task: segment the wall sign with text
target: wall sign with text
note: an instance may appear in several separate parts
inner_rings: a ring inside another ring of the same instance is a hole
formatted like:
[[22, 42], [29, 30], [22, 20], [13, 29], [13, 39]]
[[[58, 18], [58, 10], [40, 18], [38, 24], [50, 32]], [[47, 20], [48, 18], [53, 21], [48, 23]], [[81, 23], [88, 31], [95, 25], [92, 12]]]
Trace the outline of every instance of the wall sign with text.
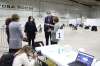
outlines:
[[7, 9], [18, 9], [29, 10], [33, 10], [33, 7], [31, 6], [20, 5], [16, 5], [4, 4], [0, 3], [0, 8]]

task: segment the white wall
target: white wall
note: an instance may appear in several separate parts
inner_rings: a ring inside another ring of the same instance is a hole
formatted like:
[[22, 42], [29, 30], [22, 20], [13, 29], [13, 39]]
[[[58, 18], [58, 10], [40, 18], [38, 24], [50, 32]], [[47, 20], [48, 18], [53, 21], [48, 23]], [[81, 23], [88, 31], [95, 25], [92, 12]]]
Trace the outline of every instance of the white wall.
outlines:
[[[36, 21], [37, 24], [42, 23], [43, 24], [44, 17], [46, 16], [46, 12], [49, 11], [51, 11], [53, 15], [55, 15], [59, 16], [61, 22], [66, 22], [69, 20], [67, 19], [74, 18], [81, 18], [82, 16], [87, 17], [89, 17], [89, 8], [88, 7], [77, 4], [73, 6], [74, 5], [68, 5], [64, 4], [63, 0], [61, 1], [47, 0], [41, 0], [41, 2], [38, 1], [40, 0], [32, 0], [32, 2], [28, 2], [28, 0], [24, 0], [24, 2], [20, 1], [21, 0], [16, 0], [15, 3], [11, 2], [8, 2], [8, 4], [21, 5], [19, 4], [24, 5], [29, 5], [33, 7], [33, 11], [31, 10], [26, 10], [28, 11], [24, 10], [20, 10], [16, 9], [18, 10], [14, 9], [16, 10], [12, 9], [4, 9], [0, 8], [0, 26], [2, 26], [3, 25], [6, 18], [11, 16], [12, 14], [16, 13], [20, 15], [21, 19], [21, 20], [23, 23], [26, 22], [28, 16], [33, 15], [36, 19], [37, 23]], [[42, 16], [42, 18], [37, 17], [41, 14]]]
[[97, 7], [92, 7], [91, 10], [92, 11], [91, 14], [92, 18], [100, 18], [100, 6], [95, 6]]
[[93, 6], [95, 7], [91, 7], [90, 13], [91, 11], [90, 18], [92, 19], [96, 19], [96, 22], [97, 26], [100, 26], [100, 6]]

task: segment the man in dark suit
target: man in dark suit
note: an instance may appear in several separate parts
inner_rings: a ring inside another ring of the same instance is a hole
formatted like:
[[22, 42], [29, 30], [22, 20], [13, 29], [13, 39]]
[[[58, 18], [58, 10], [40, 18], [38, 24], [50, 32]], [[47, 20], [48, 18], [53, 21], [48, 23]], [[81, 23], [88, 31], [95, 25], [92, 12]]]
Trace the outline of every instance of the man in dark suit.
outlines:
[[54, 25], [53, 21], [53, 17], [50, 12], [46, 13], [49, 15], [45, 17], [44, 27], [45, 37], [46, 41], [46, 45], [50, 44], [49, 43], [49, 37], [51, 40], [51, 30], [53, 30], [53, 26], [50, 25]]

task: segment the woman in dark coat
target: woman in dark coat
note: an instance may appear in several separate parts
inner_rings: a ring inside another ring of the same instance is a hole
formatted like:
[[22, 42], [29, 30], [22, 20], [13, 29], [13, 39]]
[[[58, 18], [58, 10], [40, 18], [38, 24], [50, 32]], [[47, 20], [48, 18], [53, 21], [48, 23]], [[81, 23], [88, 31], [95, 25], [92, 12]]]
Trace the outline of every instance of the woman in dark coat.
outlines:
[[[35, 48], [35, 46], [34, 41], [37, 30], [36, 26], [34, 21], [35, 21], [33, 17], [31, 15], [30, 17], [29, 15], [28, 20], [25, 25], [25, 30], [24, 31], [26, 35], [28, 40], [28, 43], [31, 47], [31, 44], [34, 50]], [[31, 42], [32, 40], [32, 44]]]

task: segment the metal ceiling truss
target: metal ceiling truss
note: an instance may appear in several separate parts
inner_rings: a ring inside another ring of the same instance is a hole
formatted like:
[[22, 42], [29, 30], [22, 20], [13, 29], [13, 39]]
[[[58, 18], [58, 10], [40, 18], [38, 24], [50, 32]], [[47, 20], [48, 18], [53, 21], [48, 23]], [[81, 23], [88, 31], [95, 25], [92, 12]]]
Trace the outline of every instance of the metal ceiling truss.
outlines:
[[82, 3], [81, 3], [75, 0], [68, 0], [74, 2], [78, 4], [79, 4], [90, 7], [93, 5], [89, 5]]

